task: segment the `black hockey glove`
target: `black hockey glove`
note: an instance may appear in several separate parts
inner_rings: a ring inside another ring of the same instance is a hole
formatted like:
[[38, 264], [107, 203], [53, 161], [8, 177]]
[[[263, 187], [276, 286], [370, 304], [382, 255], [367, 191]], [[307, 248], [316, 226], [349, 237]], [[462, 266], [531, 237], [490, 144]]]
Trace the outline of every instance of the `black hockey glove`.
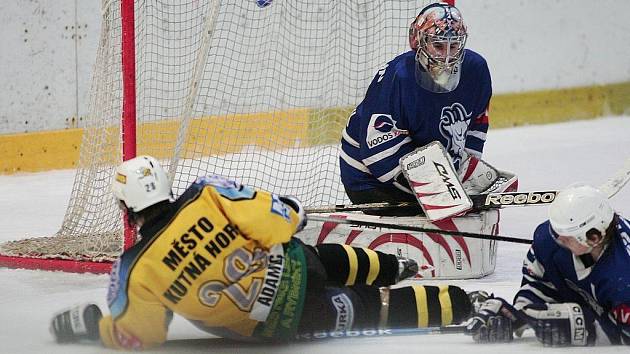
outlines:
[[533, 328], [539, 341], [545, 346], [584, 346], [593, 344], [595, 340], [595, 333], [592, 314], [588, 311], [583, 311], [581, 306], [575, 303], [559, 303], [557, 304], [534, 304], [523, 307], [522, 313], [527, 317], [526, 320], [529, 326]]
[[94, 304], [84, 304], [72, 307], [56, 314], [53, 318], [51, 323], [50, 330], [58, 343], [65, 343], [76, 342], [83, 339], [96, 341], [100, 339], [98, 323], [102, 316], [101, 310]]
[[499, 298], [490, 298], [482, 303], [473, 315], [465, 330], [465, 334], [472, 336], [474, 341], [478, 343], [498, 343], [511, 342], [513, 339], [513, 322], [517, 321], [516, 314], [517, 310], [513, 306], [503, 299]]
[[304, 208], [301, 202], [295, 197], [286, 195], [287, 196], [279, 196], [279, 200], [283, 202], [286, 205], [292, 208], [297, 214], [299, 219], [296, 231], [296, 233], [302, 230], [306, 226], [307, 222], [307, 216]]

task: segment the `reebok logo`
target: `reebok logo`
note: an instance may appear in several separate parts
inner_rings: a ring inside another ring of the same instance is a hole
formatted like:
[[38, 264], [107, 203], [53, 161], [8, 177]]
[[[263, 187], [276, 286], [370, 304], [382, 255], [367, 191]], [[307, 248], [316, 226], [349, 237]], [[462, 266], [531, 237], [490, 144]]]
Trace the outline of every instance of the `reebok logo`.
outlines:
[[484, 205], [487, 206], [515, 205], [528, 204], [544, 204], [553, 202], [556, 196], [556, 192], [551, 191], [549, 192], [540, 192], [518, 193], [506, 193], [488, 194], [485, 201]]
[[392, 335], [395, 333], [390, 329], [366, 329], [362, 330], [337, 331], [325, 332], [319, 332], [299, 334], [297, 336], [298, 339], [306, 340], [313, 339], [336, 338], [353, 337], [357, 337], [368, 336], [366, 337], [375, 336]]

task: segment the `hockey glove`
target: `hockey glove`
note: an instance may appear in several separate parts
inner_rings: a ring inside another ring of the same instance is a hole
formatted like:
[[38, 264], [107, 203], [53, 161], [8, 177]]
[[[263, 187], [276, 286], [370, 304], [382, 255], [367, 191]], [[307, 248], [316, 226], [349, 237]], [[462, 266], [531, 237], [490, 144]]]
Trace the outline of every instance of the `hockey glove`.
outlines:
[[593, 319], [590, 313], [582, 310], [581, 306], [575, 303], [559, 303], [557, 304], [534, 304], [525, 306], [522, 312], [527, 316], [526, 321], [535, 331], [537, 339], [545, 346], [585, 346], [593, 343], [595, 334]]
[[517, 320], [515, 315], [517, 311], [513, 306], [503, 299], [499, 298], [490, 298], [481, 304], [481, 305], [469, 322], [465, 330], [465, 334], [472, 336], [474, 341], [478, 343], [494, 343], [511, 342], [513, 339], [513, 322]]
[[468, 296], [471, 303], [472, 307], [473, 314], [479, 312], [480, 309], [483, 304], [484, 303], [489, 299], [494, 298], [493, 295], [489, 294], [486, 291], [480, 290], [476, 291], [472, 291], [467, 293]]
[[96, 341], [100, 339], [99, 332], [99, 328], [98, 323], [102, 316], [101, 310], [94, 304], [83, 304], [74, 306], [59, 313], [54, 316], [51, 323], [50, 330], [58, 343], [65, 343], [76, 342], [83, 339]]
[[290, 207], [295, 211], [299, 218], [297, 227], [295, 233], [299, 232], [306, 226], [307, 222], [307, 218], [305, 210], [300, 201], [296, 198], [292, 196], [279, 196], [279, 200], [283, 202], [286, 205]]

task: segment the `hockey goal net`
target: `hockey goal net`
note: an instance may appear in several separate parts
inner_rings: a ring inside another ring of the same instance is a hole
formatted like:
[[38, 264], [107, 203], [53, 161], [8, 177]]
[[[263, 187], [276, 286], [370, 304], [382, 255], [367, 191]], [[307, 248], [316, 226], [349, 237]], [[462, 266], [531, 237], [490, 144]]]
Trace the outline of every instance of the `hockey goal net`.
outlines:
[[[99, 272], [109, 271], [112, 260], [135, 240], [123, 237], [122, 216], [109, 191], [114, 167], [121, 161], [136, 154], [149, 154], [161, 160], [173, 179], [173, 191], [178, 196], [198, 175], [217, 174], [278, 193], [295, 195], [308, 206], [327, 205], [346, 201], [339, 179], [338, 146], [341, 131], [350, 112], [362, 99], [368, 84], [379, 66], [408, 48], [407, 30], [410, 22], [428, 1], [380, 0], [276, 0], [261, 8], [252, 0], [103, 0], [101, 32], [78, 168], [69, 205], [61, 228], [55, 236], [18, 240], [0, 245], [0, 261], [8, 266]], [[121, 117], [134, 120], [130, 126], [121, 125]]]

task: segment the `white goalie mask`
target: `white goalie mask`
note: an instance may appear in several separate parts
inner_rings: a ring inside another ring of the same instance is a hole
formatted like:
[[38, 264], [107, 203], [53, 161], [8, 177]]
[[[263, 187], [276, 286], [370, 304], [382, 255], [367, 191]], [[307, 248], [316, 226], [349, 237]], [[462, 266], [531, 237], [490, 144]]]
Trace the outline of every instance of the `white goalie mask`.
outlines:
[[124, 162], [116, 168], [115, 174], [112, 183], [112, 191], [116, 199], [124, 204], [127, 209], [133, 212], [138, 212], [157, 203], [171, 198], [171, 183], [165, 171], [155, 158], [148, 156], [139, 156]]
[[455, 90], [458, 86], [461, 74], [461, 65], [465, 53], [464, 49], [468, 34], [466, 26], [458, 9], [444, 2], [430, 4], [422, 9], [410, 26], [409, 33], [409, 42], [411, 49], [416, 52], [416, 80], [420, 86], [432, 92], [443, 93]]
[[601, 191], [585, 184], [574, 184], [559, 193], [551, 204], [549, 210], [550, 230], [555, 237], [562, 236], [567, 236], [575, 238], [581, 245], [588, 247], [592, 247], [587, 242], [588, 238], [586, 235], [594, 229], [603, 236], [613, 220], [614, 216], [614, 212], [608, 201], [608, 198]]

